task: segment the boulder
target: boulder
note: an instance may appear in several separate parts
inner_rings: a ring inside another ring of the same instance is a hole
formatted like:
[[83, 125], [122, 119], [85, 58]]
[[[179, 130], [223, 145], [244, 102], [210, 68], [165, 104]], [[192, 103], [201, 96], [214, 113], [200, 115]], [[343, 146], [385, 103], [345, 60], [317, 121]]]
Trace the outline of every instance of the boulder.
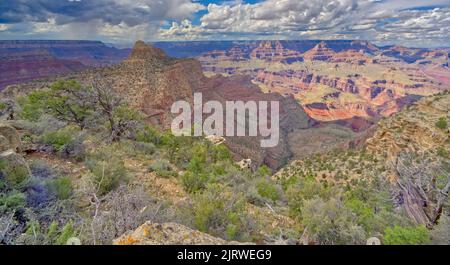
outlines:
[[212, 236], [202, 232], [194, 230], [176, 223], [166, 223], [160, 224], [149, 222], [147, 222], [135, 230], [120, 237], [113, 242], [114, 245], [232, 245], [243, 244], [238, 242], [231, 242], [218, 238]]
[[8, 183], [14, 186], [19, 185], [27, 180], [31, 176], [31, 172], [26, 161], [23, 156], [20, 155], [11, 150], [9, 150], [0, 154], [1, 167], [0, 171]]
[[8, 142], [7, 144], [4, 140], [0, 141], [0, 152], [3, 152], [10, 149], [14, 151], [18, 150], [20, 146], [20, 137], [16, 129], [8, 125], [2, 124], [0, 124], [0, 135], [4, 137], [7, 141]]
[[252, 160], [250, 159], [245, 159], [241, 160], [241, 161], [237, 163], [240, 168], [243, 169], [251, 169], [252, 165]]
[[10, 144], [7, 138], [2, 135], [0, 135], [0, 152], [2, 152], [6, 151], [10, 149]]

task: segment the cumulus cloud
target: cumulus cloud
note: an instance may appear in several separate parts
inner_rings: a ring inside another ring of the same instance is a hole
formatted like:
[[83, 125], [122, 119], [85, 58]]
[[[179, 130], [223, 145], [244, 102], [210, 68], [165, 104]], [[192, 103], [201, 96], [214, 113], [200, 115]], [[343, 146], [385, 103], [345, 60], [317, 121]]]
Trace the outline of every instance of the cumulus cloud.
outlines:
[[[267, 0], [249, 5], [239, 0], [233, 3], [217, 4], [208, 4], [207, 12], [201, 19], [201, 24], [193, 27], [189, 27], [189, 31], [204, 36], [224, 36], [232, 39], [239, 38], [268, 38], [272, 37], [294, 39], [302, 38], [317, 39], [365, 39], [374, 41], [381, 44], [401, 43], [416, 46], [425, 45], [423, 39], [429, 40], [426, 45], [432, 44], [435, 46], [448, 44], [450, 38], [448, 32], [450, 25], [448, 11], [450, 7], [450, 0], [431, 0], [427, 1], [411, 0], [387, 0], [383, 1], [373, 0]], [[181, 37], [180, 31], [172, 28], [165, 31], [161, 36], [168, 38]]]
[[181, 39], [188, 40], [195, 40], [202, 39], [204, 31], [201, 28], [193, 26], [192, 22], [186, 19], [181, 22], [182, 23], [173, 22], [170, 28], [162, 30], [159, 31], [160, 36], [159, 37], [166, 40], [177, 40], [181, 38]]
[[342, 38], [371, 40], [381, 44], [392, 44], [397, 43], [416, 46], [427, 45], [438, 46], [450, 43], [449, 22], [450, 0], [271, 0], [264, 0], [252, 3], [243, 0], [219, 1], [203, 6], [200, 0], [62, 0], [17, 0], [0, 2], [0, 24], [1, 38], [14, 37], [21, 33], [30, 36], [39, 36], [61, 38], [93, 38], [119, 42], [139, 38], [149, 40], [235, 39], [338, 39]]
[[109, 24], [116, 25], [124, 23], [130, 26], [134, 26], [145, 22], [169, 19], [183, 19], [187, 17], [191, 17], [194, 13], [204, 8], [201, 4], [191, 2], [190, 0], [98, 0], [93, 1], [89, 0], [62, 0], [58, 1], [50, 0], [18, 0], [14, 1], [0, 1], [0, 23], [38, 22], [46, 22], [51, 18], [55, 19], [56, 24], [61, 25], [76, 22], [83, 22], [95, 20], [99, 20]]
[[319, 30], [325, 28], [331, 28], [342, 27], [347, 23], [354, 19], [360, 14], [362, 9], [366, 8], [372, 1], [366, 0], [318, 0], [314, 1], [300, 0], [268, 0], [255, 4], [245, 4], [239, 3], [233, 6], [212, 4], [208, 5], [208, 13], [201, 18], [201, 27], [207, 30], [213, 30], [233, 32], [251, 32], [255, 33], [274, 32], [296, 32], [312, 30]]

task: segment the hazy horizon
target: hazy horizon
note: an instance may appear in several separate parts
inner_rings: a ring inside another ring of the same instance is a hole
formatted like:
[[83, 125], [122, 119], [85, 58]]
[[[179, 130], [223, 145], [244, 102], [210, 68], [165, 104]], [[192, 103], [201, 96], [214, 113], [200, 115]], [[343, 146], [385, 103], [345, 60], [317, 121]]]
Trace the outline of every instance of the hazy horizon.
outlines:
[[232, 1], [216, 0], [170, 0], [166, 1], [148, 0], [137, 1], [119, 0], [108, 0], [90, 1], [72, 0], [55, 2], [50, 0], [32, 1], [27, 0], [18, 2], [0, 2], [0, 39], [69, 39], [73, 40], [86, 39], [95, 39], [118, 45], [130, 44], [130, 39], [141, 39], [149, 42], [172, 41], [249, 40], [317, 40], [339, 40], [343, 39], [358, 40], [367, 40], [380, 46], [393, 45], [401, 45], [409, 47], [446, 47], [450, 41], [450, 0], [413, 1], [401, 0], [319, 0], [309, 1], [287, 0], [236, 0]]

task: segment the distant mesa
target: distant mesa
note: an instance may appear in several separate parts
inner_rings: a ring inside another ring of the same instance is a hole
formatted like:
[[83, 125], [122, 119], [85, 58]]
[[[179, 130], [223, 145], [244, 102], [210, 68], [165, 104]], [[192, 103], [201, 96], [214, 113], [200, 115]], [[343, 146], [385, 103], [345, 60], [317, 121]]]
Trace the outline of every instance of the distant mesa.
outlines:
[[2, 73], [0, 76], [0, 90], [10, 85], [37, 79], [69, 73], [86, 69], [88, 67], [75, 60], [61, 59], [57, 58], [44, 48], [35, 50], [5, 54], [0, 54], [0, 72]]
[[314, 48], [308, 51], [304, 54], [304, 58], [307, 60], [314, 61], [314, 60], [327, 61], [331, 59], [334, 55], [335, 53], [332, 49], [328, 48], [327, 44], [324, 42], [320, 42], [322, 43], [317, 44]]
[[280, 62], [291, 63], [297, 61], [303, 61], [302, 57], [300, 53], [296, 51], [287, 49], [284, 47], [280, 41], [262, 41], [256, 49], [251, 52], [250, 57], [271, 62]]
[[0, 40], [0, 90], [4, 89], [6, 86], [18, 84], [29, 81], [57, 76], [75, 72], [91, 67], [96, 67], [107, 66], [119, 63], [129, 55], [130, 49], [119, 49], [108, 46], [99, 41], [56, 40]]
[[330, 61], [334, 63], [344, 63], [357, 64], [359, 65], [369, 63], [376, 63], [377, 61], [370, 57], [365, 55], [363, 50], [358, 50], [360, 51], [354, 50], [350, 50], [344, 51], [334, 54]]

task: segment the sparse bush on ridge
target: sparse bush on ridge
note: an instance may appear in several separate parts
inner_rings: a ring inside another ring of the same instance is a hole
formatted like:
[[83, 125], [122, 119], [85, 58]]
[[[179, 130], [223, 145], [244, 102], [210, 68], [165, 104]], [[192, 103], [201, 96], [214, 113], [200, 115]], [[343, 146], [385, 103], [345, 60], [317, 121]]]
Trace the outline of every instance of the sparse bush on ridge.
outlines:
[[438, 127], [438, 128], [443, 130], [447, 129], [448, 125], [447, 120], [445, 117], [441, 117], [437, 123], [436, 121], [436, 127]]
[[92, 179], [94, 184], [97, 188], [100, 195], [104, 195], [117, 188], [122, 183], [127, 182], [128, 174], [126, 169], [122, 158], [114, 154], [114, 150], [110, 148], [104, 148], [88, 156], [86, 161], [86, 165], [92, 173]]
[[169, 161], [162, 159], [161, 159], [154, 161], [148, 168], [148, 170], [151, 172], [155, 172], [158, 176], [163, 177], [175, 177], [178, 175], [174, 170], [172, 167], [172, 166]]
[[205, 232], [230, 240], [240, 240], [244, 241], [249, 239], [250, 233], [252, 232], [250, 228], [252, 223], [247, 214], [245, 208], [245, 201], [241, 195], [228, 193], [222, 189], [219, 185], [208, 185], [203, 193], [196, 194], [193, 198], [193, 203], [192, 208], [195, 225], [199, 230]]
[[69, 144], [73, 139], [73, 134], [66, 129], [65, 129], [57, 131], [47, 133], [42, 136], [42, 142], [46, 144], [51, 145], [54, 149], [57, 152], [61, 151], [65, 145]]

